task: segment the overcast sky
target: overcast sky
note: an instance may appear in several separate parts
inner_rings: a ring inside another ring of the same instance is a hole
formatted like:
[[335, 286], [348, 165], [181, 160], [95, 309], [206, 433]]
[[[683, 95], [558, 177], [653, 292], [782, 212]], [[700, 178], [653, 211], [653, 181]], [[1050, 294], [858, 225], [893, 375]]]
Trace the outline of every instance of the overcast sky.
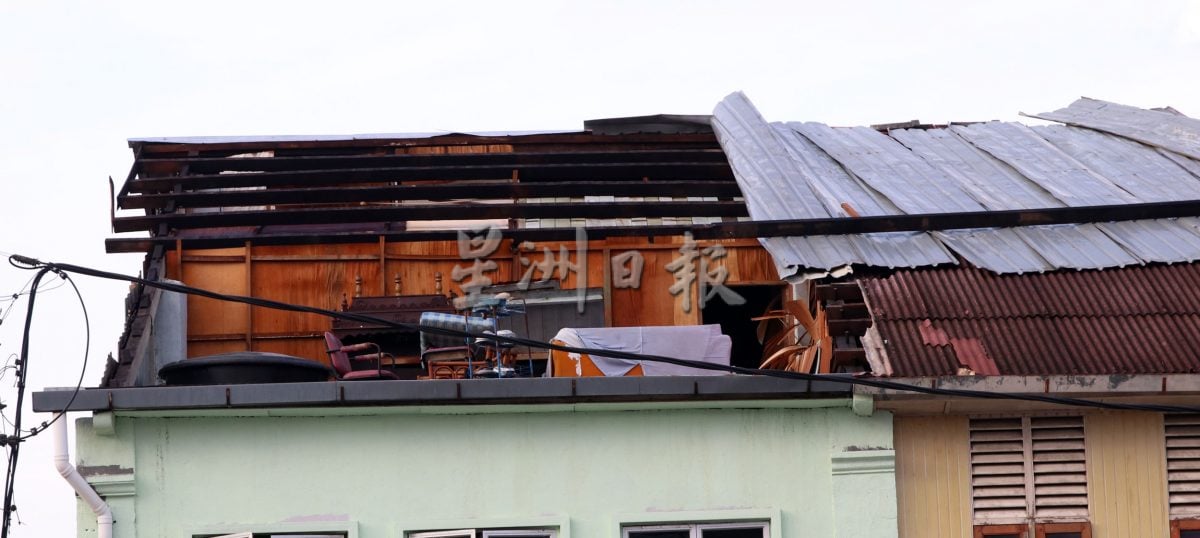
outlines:
[[[556, 129], [579, 129], [585, 119], [663, 113], [708, 114], [724, 95], [742, 89], [769, 120], [801, 120], [850, 125], [905, 121], [1017, 120], [1017, 112], [1048, 112], [1083, 95], [1143, 107], [1170, 105], [1193, 117], [1200, 114], [1200, 2], [894, 2], [651, 2], [535, 3], [458, 1], [452, 2], [198, 2], [182, 3], [0, 2], [0, 251], [136, 274], [141, 255], [104, 255], [103, 239], [110, 236], [108, 176], [122, 182], [132, 161], [125, 139], [144, 136], [298, 134]], [[39, 295], [31, 344], [29, 388], [73, 385], [82, 363], [84, 331], [77, 301], [68, 286]], [[13, 536], [67, 536], [75, 526], [73, 496], [54, 472], [44, 435], [22, 449], [16, 501], [21, 522]], [[125, 285], [78, 277], [91, 318], [92, 344], [85, 385], [95, 385], [120, 332]], [[0, 326], [0, 358], [9, 358], [20, 349], [25, 300], [6, 302], [32, 275], [0, 263], [0, 312], [15, 310]], [[15, 394], [11, 368], [0, 380], [0, 397], [11, 420]], [[26, 425], [47, 419], [29, 413]]]

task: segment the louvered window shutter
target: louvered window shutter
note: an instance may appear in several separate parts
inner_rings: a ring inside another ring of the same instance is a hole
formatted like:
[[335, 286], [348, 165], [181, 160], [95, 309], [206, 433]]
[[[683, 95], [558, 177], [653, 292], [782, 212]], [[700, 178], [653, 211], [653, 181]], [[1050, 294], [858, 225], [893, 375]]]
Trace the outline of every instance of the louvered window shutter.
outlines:
[[1024, 431], [1022, 418], [1001, 418], [997, 419], [971, 419], [970, 424], [970, 443], [972, 502], [976, 521], [992, 521], [1025, 518], [1029, 516], [1026, 489], [1026, 477]]
[[1087, 518], [1088, 508], [1083, 419], [1079, 416], [1069, 417], [1029, 417], [1031, 449], [1032, 448], [1035, 517], [1070, 518]]
[[1030, 518], [1087, 519], [1088, 510], [1083, 421], [1079, 416], [980, 418], [970, 420], [972, 491], [974, 518], [977, 523], [1018, 520]]
[[1165, 425], [1169, 500], [1171, 516], [1200, 516], [1200, 414], [1172, 415], [1165, 415]]

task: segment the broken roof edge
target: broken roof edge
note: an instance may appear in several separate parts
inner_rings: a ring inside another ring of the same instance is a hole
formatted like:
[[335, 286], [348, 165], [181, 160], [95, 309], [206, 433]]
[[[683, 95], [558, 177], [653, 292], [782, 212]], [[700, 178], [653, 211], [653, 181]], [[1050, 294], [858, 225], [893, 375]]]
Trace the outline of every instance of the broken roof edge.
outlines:
[[314, 135], [224, 135], [202, 136], [136, 137], [126, 139], [130, 147], [148, 143], [179, 144], [266, 143], [335, 142], [397, 140], [420, 140], [444, 137], [465, 136], [487, 138], [493, 138], [572, 134], [616, 135], [623, 134], [706, 134], [711, 132], [711, 115], [656, 114], [652, 115], [593, 119], [584, 120], [582, 129], [561, 129], [498, 131], [448, 131]]
[[151, 137], [135, 137], [126, 139], [131, 148], [139, 144], [152, 143], [181, 144], [259, 143], [322, 142], [356, 141], [361, 140], [403, 140], [426, 139], [448, 136], [505, 137], [515, 137], [560, 134], [581, 134], [586, 131], [568, 130], [488, 131], [467, 132], [461, 131], [395, 133], [377, 133], [334, 135], [245, 135], [211, 136]]

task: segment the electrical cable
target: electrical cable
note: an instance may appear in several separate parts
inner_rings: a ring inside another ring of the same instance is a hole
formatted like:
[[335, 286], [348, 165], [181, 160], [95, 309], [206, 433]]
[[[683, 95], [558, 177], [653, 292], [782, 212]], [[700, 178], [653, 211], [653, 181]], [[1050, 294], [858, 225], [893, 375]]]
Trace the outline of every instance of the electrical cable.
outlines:
[[[542, 349], [663, 363], [708, 370], [726, 371], [738, 374], [764, 376], [811, 382], [832, 382], [931, 395], [1000, 400], [1015, 400], [1114, 410], [1131, 410], [1170, 413], [1200, 413], [1200, 407], [1150, 404], [1132, 404], [1047, 395], [991, 392], [978, 390], [936, 388], [884, 380], [875, 378], [806, 373], [749, 368], [667, 357], [606, 350], [572, 347], [515, 337], [496, 336], [496, 340]], [[67, 272], [114, 280], [130, 282], [169, 291], [281, 310], [318, 314], [329, 317], [402, 329], [454, 336], [473, 336], [466, 331], [422, 326], [415, 324], [390, 321], [366, 315], [335, 311], [244, 296], [228, 295], [189, 286], [145, 279], [66, 263], [48, 263], [13, 255], [32, 269], [44, 266]]]
[[17, 441], [23, 441], [37, 435], [49, 428], [53, 423], [60, 419], [67, 413], [81, 391], [90, 352], [90, 322], [87, 310], [81, 294], [74, 282], [67, 275], [63, 275], [64, 280], [71, 284], [78, 298], [84, 320], [85, 340], [83, 362], [76, 385], [71, 396], [61, 412], [56, 413], [52, 419], [28, 430], [24, 436], [20, 430], [13, 433], [18, 436]]
[[[82, 383], [85, 375], [88, 356], [90, 352], [90, 323], [85, 302], [79, 289], [66, 273], [50, 266], [42, 266], [34, 277], [30, 289], [20, 355], [16, 363], [17, 375], [17, 400], [14, 413], [13, 434], [3, 436], [3, 443], [9, 449], [3, 501], [3, 518], [0, 522], [0, 538], [7, 538], [12, 516], [16, 509], [13, 500], [15, 493], [15, 480], [20, 447], [22, 442], [45, 431], [50, 425], [64, 416], [82, 388]], [[73, 394], [62, 412], [55, 415], [53, 419], [29, 430], [24, 436], [21, 427], [24, 397], [24, 390], [29, 368], [29, 342], [35, 301], [41, 280], [49, 271], [54, 273], [71, 284], [77, 295], [83, 314], [85, 325], [85, 346], [83, 366]], [[10, 258], [10, 264], [18, 267]]]
[[[24, 326], [20, 356], [17, 363], [17, 400], [15, 410], [14, 431], [13, 435], [4, 438], [4, 442], [9, 448], [8, 464], [5, 479], [5, 488], [3, 500], [3, 518], [0, 522], [0, 538], [7, 538], [9, 529], [11, 525], [11, 517], [15, 508], [13, 501], [15, 478], [21, 443], [20, 437], [25, 383], [28, 372], [28, 355], [33, 311], [38, 287], [42, 278], [54, 269], [47, 265], [40, 268], [34, 278], [30, 290]], [[9, 260], [10, 264], [19, 267], [12, 261], [17, 255], [12, 255]]]

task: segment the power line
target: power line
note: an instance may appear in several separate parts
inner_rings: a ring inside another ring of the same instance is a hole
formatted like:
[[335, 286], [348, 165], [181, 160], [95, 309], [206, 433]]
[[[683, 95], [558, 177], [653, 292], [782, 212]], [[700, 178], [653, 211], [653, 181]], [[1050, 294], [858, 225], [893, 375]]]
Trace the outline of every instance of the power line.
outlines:
[[[701, 369], [725, 371], [739, 374], [765, 376], [805, 381], [833, 382], [930, 395], [1001, 400], [1016, 400], [1115, 410], [1132, 410], [1169, 413], [1200, 413], [1200, 407], [1146, 404], [1120, 403], [1049, 395], [1002, 393], [976, 390], [936, 388], [865, 377], [847, 377], [741, 367], [654, 355], [639, 354], [610, 350], [572, 347], [521, 338], [487, 335], [497, 340], [535, 348], [645, 361], [666, 363]], [[65, 263], [50, 263], [14, 255], [16, 261], [26, 264], [28, 268], [47, 267], [62, 271], [107, 279], [130, 282], [169, 291], [281, 310], [317, 314], [333, 318], [369, 323], [394, 328], [460, 337], [479, 336], [465, 331], [424, 326], [387, 320], [367, 315], [336, 311], [245, 296], [229, 295], [179, 284], [157, 281]]]
[[[81, 292], [65, 272], [49, 266], [43, 266], [31, 280], [27, 310], [23, 331], [21, 351], [15, 364], [17, 375], [17, 399], [12, 423], [13, 432], [0, 437], [8, 452], [3, 503], [3, 518], [0, 522], [0, 538], [7, 538], [12, 517], [16, 510], [14, 501], [17, 465], [22, 442], [44, 431], [55, 421], [60, 419], [70, 407], [81, 389], [90, 350], [90, 322]], [[46, 274], [52, 272], [72, 285], [80, 304], [83, 313], [85, 325], [85, 344], [83, 365], [73, 394], [63, 412], [58, 414], [51, 420], [31, 429], [24, 435], [21, 427], [25, 387], [28, 374], [30, 333], [32, 323], [35, 301], [41, 280]], [[10, 257], [10, 263], [18, 267]]]
[[[18, 255], [11, 255], [8, 262], [16, 267], [38, 271], [30, 291], [21, 354], [17, 360], [18, 391], [13, 435], [4, 437], [9, 453], [4, 502], [4, 520], [0, 538], [6, 538], [15, 507], [12, 502], [20, 442], [41, 432], [53, 421], [32, 429], [27, 435], [21, 437], [20, 421], [28, 362], [29, 335], [35, 298], [41, 278], [51, 271], [70, 282], [83, 306], [83, 299], [74, 283], [65, 274], [74, 273], [106, 279], [135, 283], [163, 290], [281, 310], [317, 314], [333, 318], [380, 325], [393, 328], [462, 337], [477, 336], [462, 330], [427, 327], [409, 323], [396, 322], [366, 315], [335, 311], [245, 296], [229, 295], [179, 284], [157, 281], [64, 263], [48, 263]], [[701, 369], [813, 382], [832, 382], [940, 396], [1002, 400], [1030, 401], [1044, 403], [1115, 410], [1130, 410], [1167, 413], [1200, 413], [1200, 407], [1146, 404], [1128, 404], [1048, 395], [1003, 393], [974, 390], [934, 388], [867, 377], [846, 377], [775, 370], [748, 368], [654, 355], [560, 345], [516, 337], [488, 335], [499, 341], [535, 348], [670, 364]], [[90, 345], [90, 327], [88, 327], [85, 348], [84, 366], [74, 393], [58, 417], [66, 413], [81, 389], [87, 358], [86, 348]], [[84, 318], [87, 325], [87, 313], [84, 305]]]

